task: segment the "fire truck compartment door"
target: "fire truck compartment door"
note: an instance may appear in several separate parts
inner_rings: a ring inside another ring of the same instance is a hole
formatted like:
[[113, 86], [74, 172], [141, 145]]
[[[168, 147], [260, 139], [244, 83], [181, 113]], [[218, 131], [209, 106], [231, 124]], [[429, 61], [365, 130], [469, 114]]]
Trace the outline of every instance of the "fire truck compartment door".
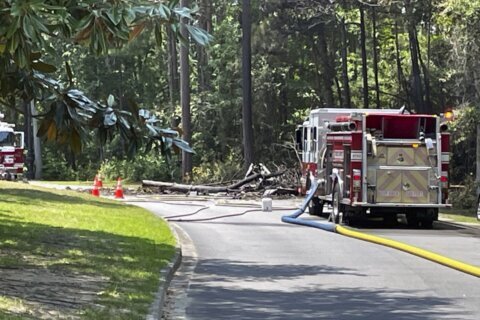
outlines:
[[414, 155], [414, 151], [412, 148], [406, 147], [389, 147], [387, 153], [387, 165], [404, 166], [410, 166], [414, 165], [415, 161]]
[[378, 169], [376, 173], [377, 182], [376, 185], [376, 203], [401, 203], [418, 204], [429, 203], [429, 170], [410, 170], [388, 169]]
[[429, 170], [404, 170], [402, 176], [402, 203], [429, 203]]

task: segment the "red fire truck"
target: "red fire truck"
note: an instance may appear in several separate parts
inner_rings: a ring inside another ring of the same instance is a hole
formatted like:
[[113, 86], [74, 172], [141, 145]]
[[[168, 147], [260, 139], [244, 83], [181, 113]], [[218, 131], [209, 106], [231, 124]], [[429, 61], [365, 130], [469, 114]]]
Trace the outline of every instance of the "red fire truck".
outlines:
[[[19, 178], [19, 176], [23, 175], [24, 157], [24, 133], [22, 132], [14, 131], [14, 124], [12, 124], [0, 121], [0, 178], [10, 180]], [[0, 114], [0, 119], [3, 119], [3, 114]]]
[[396, 223], [398, 214], [404, 214], [409, 226], [429, 228], [438, 217], [438, 208], [451, 206], [448, 202], [449, 140], [445, 118], [433, 115], [417, 114], [409, 114], [402, 109], [390, 110], [366, 109], [339, 109], [327, 108], [312, 110], [308, 118], [297, 130], [297, 148], [302, 160], [302, 171], [301, 186], [303, 193], [308, 191], [311, 179], [316, 179], [319, 183], [315, 196], [309, 205], [310, 214], [323, 215], [324, 204], [332, 205], [332, 212], [328, 215], [329, 219], [337, 223], [352, 223], [366, 217], [382, 217], [388, 223]]

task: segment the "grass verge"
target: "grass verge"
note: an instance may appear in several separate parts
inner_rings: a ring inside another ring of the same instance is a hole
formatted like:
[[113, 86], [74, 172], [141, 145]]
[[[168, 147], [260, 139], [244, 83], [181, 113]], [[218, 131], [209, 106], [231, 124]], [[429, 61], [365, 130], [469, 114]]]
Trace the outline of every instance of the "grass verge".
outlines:
[[480, 221], [478, 220], [476, 216], [476, 212], [474, 212], [474, 209], [459, 209], [453, 208], [451, 209], [443, 209], [440, 213], [440, 217], [446, 219], [451, 220], [455, 222], [466, 223], [479, 224], [480, 226]]
[[43, 318], [70, 319], [144, 319], [158, 286], [160, 269], [173, 257], [175, 240], [166, 223], [143, 209], [108, 200], [68, 191], [59, 191], [30, 186], [22, 183], [0, 182], [0, 319], [39, 319]]

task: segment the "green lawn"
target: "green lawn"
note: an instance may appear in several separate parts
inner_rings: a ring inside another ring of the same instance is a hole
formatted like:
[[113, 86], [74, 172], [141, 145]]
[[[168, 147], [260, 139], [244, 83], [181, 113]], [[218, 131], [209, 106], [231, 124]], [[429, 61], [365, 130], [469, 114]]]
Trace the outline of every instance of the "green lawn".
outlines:
[[452, 208], [448, 209], [442, 209], [440, 212], [440, 217], [443, 218], [452, 220], [455, 222], [462, 222], [469, 223], [480, 224], [480, 222], [477, 218], [475, 209], [463, 209]]
[[24, 183], [0, 182], [0, 319], [78, 318], [83, 319], [144, 319], [158, 286], [160, 269], [173, 257], [175, 240], [165, 222], [142, 209], [117, 202], [68, 191], [59, 191], [30, 186]]

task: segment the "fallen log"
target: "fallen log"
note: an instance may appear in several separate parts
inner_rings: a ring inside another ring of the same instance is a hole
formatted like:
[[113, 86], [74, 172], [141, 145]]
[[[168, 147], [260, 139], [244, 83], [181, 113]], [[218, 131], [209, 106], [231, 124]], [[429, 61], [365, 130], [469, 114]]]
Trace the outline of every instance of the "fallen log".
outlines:
[[190, 185], [174, 183], [154, 181], [148, 180], [142, 180], [142, 187], [159, 187], [162, 191], [167, 189], [171, 191], [184, 192], [188, 192], [192, 191], [202, 193], [214, 193], [227, 192], [229, 188], [225, 187], [221, 187], [201, 185]]
[[157, 181], [147, 180], [142, 180], [142, 187], [156, 187], [162, 190], [167, 190], [179, 192], [190, 192], [207, 193], [236, 192], [241, 191], [240, 187], [253, 181], [262, 179], [263, 180], [279, 176], [285, 173], [285, 171], [274, 172], [276, 173], [267, 174], [255, 173], [240, 181], [235, 183], [228, 186], [219, 186], [197, 185], [191, 185]]

